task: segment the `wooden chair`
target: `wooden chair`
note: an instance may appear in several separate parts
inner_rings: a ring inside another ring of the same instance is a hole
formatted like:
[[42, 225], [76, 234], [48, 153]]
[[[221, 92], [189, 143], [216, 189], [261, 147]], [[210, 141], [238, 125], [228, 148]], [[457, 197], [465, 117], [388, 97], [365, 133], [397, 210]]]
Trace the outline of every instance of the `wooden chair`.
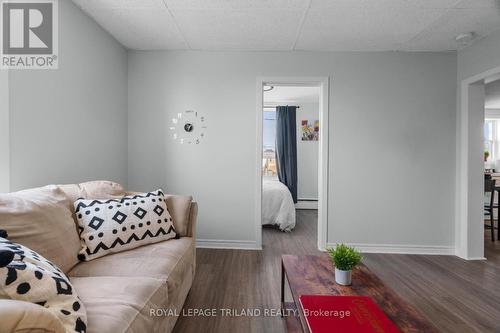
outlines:
[[485, 228], [491, 228], [491, 237], [493, 242], [495, 240], [494, 229], [495, 231], [494, 216], [494, 210], [499, 208], [499, 205], [494, 203], [496, 189], [495, 191], [495, 180], [485, 178], [484, 183], [484, 190], [485, 194], [490, 192], [490, 198], [489, 203], [485, 203], [484, 208], [484, 212], [485, 216], [489, 216], [490, 218], [490, 227], [485, 224]]

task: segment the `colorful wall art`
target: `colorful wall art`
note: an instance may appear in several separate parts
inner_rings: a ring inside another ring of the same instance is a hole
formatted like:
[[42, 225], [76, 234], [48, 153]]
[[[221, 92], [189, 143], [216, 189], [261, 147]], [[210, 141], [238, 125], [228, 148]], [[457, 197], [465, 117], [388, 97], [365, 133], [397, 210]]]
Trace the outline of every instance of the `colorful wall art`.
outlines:
[[308, 120], [301, 120], [301, 135], [302, 141], [318, 141], [319, 139], [319, 120], [315, 120], [314, 123], [312, 121]]

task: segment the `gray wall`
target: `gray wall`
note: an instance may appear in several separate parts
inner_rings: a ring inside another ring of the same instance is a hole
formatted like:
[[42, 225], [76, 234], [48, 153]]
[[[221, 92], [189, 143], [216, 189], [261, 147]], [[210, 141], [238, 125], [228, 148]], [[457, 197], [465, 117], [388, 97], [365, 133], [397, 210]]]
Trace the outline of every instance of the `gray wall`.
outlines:
[[297, 111], [297, 162], [298, 184], [298, 199], [311, 199], [318, 200], [318, 170], [319, 148], [319, 141], [302, 141], [301, 136], [301, 120], [309, 120], [313, 125], [315, 120], [319, 120], [319, 102], [317, 103], [299, 103], [300, 108]]
[[10, 119], [11, 141], [11, 190], [43, 185], [50, 183], [72, 183], [95, 179], [107, 179], [119, 181], [126, 185], [127, 179], [127, 53], [125, 49], [71, 2], [72, 1], [59, 1], [59, 70], [19, 70], [10, 72]]
[[8, 75], [10, 73], [6, 70], [0, 70], [0, 193], [9, 191], [10, 187], [10, 165], [9, 124], [9, 94]]
[[[330, 76], [330, 157], [328, 241], [387, 245], [398, 244], [430, 246], [454, 246], [454, 200], [456, 80], [456, 53], [410, 53], [388, 52], [360, 53], [292, 53], [180, 52], [129, 52], [129, 188], [143, 191], [162, 185], [167, 192], [193, 194], [200, 203], [198, 237], [204, 239], [254, 241], [256, 140], [256, 76]], [[195, 109], [207, 117], [209, 127], [206, 138], [199, 146], [181, 145], [170, 139], [168, 129], [172, 116], [186, 109]]]

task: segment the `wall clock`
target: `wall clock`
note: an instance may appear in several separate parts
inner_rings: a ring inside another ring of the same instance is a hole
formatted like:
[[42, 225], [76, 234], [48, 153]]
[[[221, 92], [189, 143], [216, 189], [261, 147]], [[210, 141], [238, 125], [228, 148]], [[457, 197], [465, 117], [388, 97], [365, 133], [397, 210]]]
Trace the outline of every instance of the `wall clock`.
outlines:
[[187, 110], [176, 115], [178, 116], [172, 119], [172, 125], [169, 129], [172, 131], [172, 135], [173, 139], [178, 141], [182, 144], [199, 144], [205, 135], [205, 130], [207, 127], [205, 122], [206, 120], [204, 116], [202, 116], [197, 112], [193, 110]]

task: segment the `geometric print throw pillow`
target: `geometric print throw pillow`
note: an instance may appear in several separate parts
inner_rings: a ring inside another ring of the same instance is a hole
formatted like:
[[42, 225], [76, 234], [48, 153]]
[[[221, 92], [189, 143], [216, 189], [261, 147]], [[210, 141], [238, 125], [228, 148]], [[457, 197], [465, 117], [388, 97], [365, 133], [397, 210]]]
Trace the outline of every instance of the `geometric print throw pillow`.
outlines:
[[83, 261], [87, 261], [101, 257], [105, 255], [135, 248], [144, 245], [175, 238], [176, 234], [171, 217], [167, 209], [166, 200], [162, 189], [152, 192], [128, 196], [119, 199], [97, 200], [78, 199], [74, 204], [82, 247], [77, 258]]
[[44, 307], [58, 317], [68, 333], [85, 333], [87, 320], [84, 305], [76, 294], [69, 280], [63, 272], [52, 263], [34, 251], [19, 244], [14, 243], [4, 238], [0, 238], [0, 298], [31, 302]]

